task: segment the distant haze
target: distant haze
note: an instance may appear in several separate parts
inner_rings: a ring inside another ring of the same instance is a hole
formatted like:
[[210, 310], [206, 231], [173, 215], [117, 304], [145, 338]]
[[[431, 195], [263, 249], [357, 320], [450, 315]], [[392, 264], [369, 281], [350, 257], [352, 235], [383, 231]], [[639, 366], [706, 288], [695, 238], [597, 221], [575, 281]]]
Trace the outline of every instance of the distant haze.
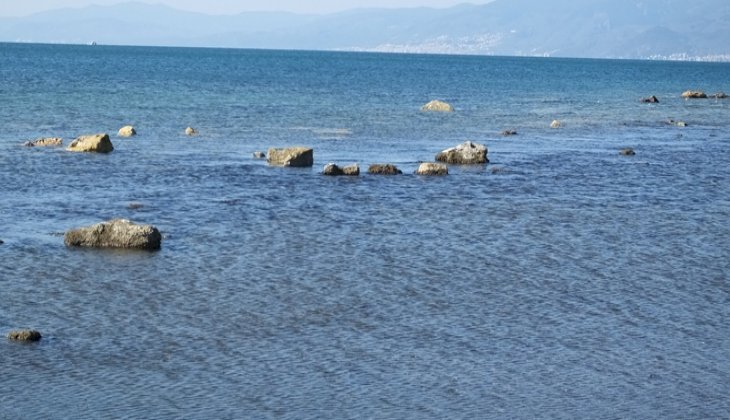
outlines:
[[[289, 0], [241, 0], [237, 1], [225, 0], [154, 0], [139, 2], [150, 4], [164, 4], [177, 9], [209, 14], [233, 14], [254, 11], [282, 11], [318, 14], [336, 12], [356, 8], [391, 8], [424, 7], [444, 8], [463, 3], [482, 4], [488, 3], [493, 0], [396, 0], [319, 0], [311, 1]], [[110, 5], [123, 2], [123, 0], [43, 0], [21, 1], [3, 0], [0, 9], [0, 16], [22, 16], [44, 11], [72, 7], [80, 7], [92, 5]]]
[[[459, 0], [413, 0], [389, 3], [389, 8], [357, 8], [363, 0], [317, 2], [311, 9], [304, 6], [296, 8], [292, 0], [272, 0], [266, 4], [250, 1], [207, 0], [201, 13], [202, 3], [188, 0], [166, 0], [168, 4], [154, 4], [138, 1], [109, 5], [68, 6], [88, 1], [108, 2], [112, 0], [64, 0], [62, 8], [20, 17], [0, 17], [0, 42], [26, 42], [76, 44], [177, 46], [278, 49], [368, 51], [381, 52], [613, 58], [645, 58], [716, 61], [730, 61], [730, 2], [726, 0], [505, 0], [446, 6]], [[240, 11], [245, 8], [285, 8], [289, 11]], [[41, 7], [47, 0], [21, 2]], [[368, 0], [368, 6], [383, 5], [384, 0]], [[346, 11], [324, 12], [335, 7]], [[418, 4], [444, 7], [412, 7]]]

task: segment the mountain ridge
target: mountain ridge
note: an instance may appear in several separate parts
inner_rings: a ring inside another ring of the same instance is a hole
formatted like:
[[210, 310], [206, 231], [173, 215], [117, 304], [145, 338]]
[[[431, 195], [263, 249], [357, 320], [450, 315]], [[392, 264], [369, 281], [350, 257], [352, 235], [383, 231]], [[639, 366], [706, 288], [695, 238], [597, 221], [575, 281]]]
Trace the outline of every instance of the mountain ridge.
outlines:
[[496, 0], [483, 5], [463, 4], [444, 9], [420, 8], [383, 9], [375, 8], [356, 9], [324, 15], [277, 12], [246, 12], [234, 15], [212, 15], [178, 10], [166, 6], [135, 2], [48, 11], [24, 17], [0, 19], [0, 42], [84, 43], [97, 42], [101, 44], [329, 50], [429, 53], [604, 58], [670, 58], [730, 61], [730, 3], [724, 0], [591, 0], [580, 2], [569, 0], [536, 3], [532, 0]]

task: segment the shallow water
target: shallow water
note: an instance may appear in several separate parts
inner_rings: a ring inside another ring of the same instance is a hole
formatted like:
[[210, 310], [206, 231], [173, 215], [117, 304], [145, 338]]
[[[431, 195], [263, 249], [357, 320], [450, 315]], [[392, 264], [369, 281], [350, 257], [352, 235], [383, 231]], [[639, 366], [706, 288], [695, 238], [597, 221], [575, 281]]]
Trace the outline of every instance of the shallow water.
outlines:
[[[0, 340], [0, 417], [245, 418], [722, 418], [730, 411], [730, 304], [729, 101], [685, 101], [678, 96], [684, 89], [727, 90], [728, 65], [716, 64], [187, 49], [53, 46], [0, 44], [0, 192], [0, 291], [0, 332], [31, 326], [45, 335], [39, 344], [25, 345]], [[66, 249], [63, 231], [116, 217], [154, 224], [165, 233], [160, 252]], [[468, 138], [489, 145], [489, 166], [451, 167], [447, 178], [412, 176], [418, 162]], [[72, 137], [98, 131], [110, 132], [116, 150], [108, 155], [71, 154], [59, 149], [21, 148], [22, 141], [42, 136]], [[315, 148], [314, 169], [272, 168], [250, 156], [253, 151], [297, 143]], [[393, 177], [328, 178], [318, 172], [328, 162], [396, 163], [406, 175]], [[419, 113], [419, 107], [435, 97], [452, 102], [458, 111], [450, 115]], [[140, 135], [126, 140], [112, 135], [125, 124], [134, 124]], [[663, 102], [643, 105], [637, 99], [654, 94]], [[664, 123], [669, 118], [689, 122], [684, 129]], [[201, 135], [190, 139], [182, 133], [189, 124]], [[514, 127], [520, 135], [502, 138], [500, 130]], [[622, 147], [634, 147], [635, 157], [618, 156]], [[559, 131], [547, 128], [554, 118], [565, 124]]]

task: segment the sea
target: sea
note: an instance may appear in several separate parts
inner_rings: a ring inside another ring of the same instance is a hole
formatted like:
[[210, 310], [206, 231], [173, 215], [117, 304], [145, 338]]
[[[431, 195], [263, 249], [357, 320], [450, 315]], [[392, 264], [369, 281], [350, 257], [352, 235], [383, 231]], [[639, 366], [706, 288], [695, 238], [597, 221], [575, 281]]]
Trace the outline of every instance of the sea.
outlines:
[[[21, 328], [37, 329], [44, 336], [37, 344], [0, 340], [0, 418], [371, 419], [720, 419], [730, 414], [730, 99], [682, 99], [684, 90], [730, 91], [730, 64], [716, 63], [69, 45], [0, 44], [0, 335]], [[65, 247], [63, 232], [117, 217], [158, 227], [164, 236], [158, 252]], [[488, 146], [488, 165], [450, 166], [447, 177], [414, 176], [418, 163], [434, 161], [435, 153], [468, 140]], [[23, 142], [41, 137], [63, 137], [65, 146], [79, 135], [108, 132], [115, 150], [108, 154], [70, 153], [61, 148], [25, 147]], [[313, 168], [272, 167], [252, 153], [289, 145], [314, 148]], [[323, 177], [321, 168], [328, 163], [361, 165], [359, 177]], [[404, 173], [397, 176], [369, 175], [366, 168], [375, 163], [395, 163]], [[422, 113], [420, 107], [435, 98], [454, 105], [454, 113]], [[139, 135], [120, 139], [116, 130], [131, 123]], [[199, 136], [185, 136], [187, 126], [197, 128]], [[634, 157], [618, 154], [623, 148], [634, 148]], [[654, 94], [660, 103], [640, 102]]]

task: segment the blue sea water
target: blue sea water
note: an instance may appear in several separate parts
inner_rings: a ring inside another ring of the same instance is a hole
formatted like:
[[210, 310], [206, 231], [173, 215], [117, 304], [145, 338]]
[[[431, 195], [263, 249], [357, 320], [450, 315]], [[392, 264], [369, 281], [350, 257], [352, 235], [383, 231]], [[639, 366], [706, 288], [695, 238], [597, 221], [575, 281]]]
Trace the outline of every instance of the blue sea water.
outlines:
[[[350, 53], [0, 44], [0, 253], [0, 333], [23, 327], [40, 329], [44, 339], [29, 346], [0, 339], [0, 418], [660, 418], [729, 418], [730, 407], [730, 100], [683, 100], [683, 90], [730, 91], [730, 64], [371, 54]], [[62, 232], [117, 217], [157, 225], [165, 234], [161, 252], [66, 249]], [[489, 146], [489, 165], [451, 168], [447, 177], [429, 178], [412, 175], [419, 161], [431, 161], [437, 152], [469, 139]], [[67, 145], [77, 135], [108, 131], [116, 149], [109, 155], [77, 154], [58, 148], [25, 148], [21, 143], [39, 137], [60, 136]], [[294, 145], [314, 147], [315, 166], [307, 169], [275, 168], [252, 158], [252, 151]], [[326, 162], [393, 163], [405, 171], [403, 176], [323, 177], [320, 172]], [[432, 99], [447, 100], [457, 109], [453, 114], [421, 114], [419, 107]], [[127, 139], [115, 136], [117, 129], [132, 123], [140, 135]], [[639, 103], [640, 97], [658, 95], [660, 104]], [[197, 138], [183, 135], [187, 125], [200, 130]], [[619, 156], [623, 147], [635, 148], [636, 157]], [[500, 137], [503, 129], [516, 129], [518, 136]], [[687, 121], [687, 128], [666, 123], [669, 119]], [[564, 123], [561, 129], [548, 128], [554, 118]]]

